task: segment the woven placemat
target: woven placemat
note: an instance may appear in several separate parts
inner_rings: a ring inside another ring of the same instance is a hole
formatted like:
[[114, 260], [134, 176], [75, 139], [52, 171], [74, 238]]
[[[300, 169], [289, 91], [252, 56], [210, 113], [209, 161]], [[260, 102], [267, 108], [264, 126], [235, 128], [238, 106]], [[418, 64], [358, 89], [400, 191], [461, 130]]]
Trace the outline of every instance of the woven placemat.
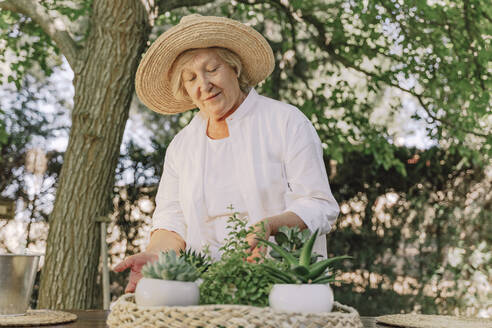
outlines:
[[28, 310], [25, 315], [15, 316], [0, 316], [0, 327], [7, 327], [30, 326], [36, 326], [57, 324], [71, 322], [77, 320], [77, 315], [70, 313], [61, 311], [47, 310]]
[[300, 328], [363, 328], [358, 312], [353, 308], [334, 302], [333, 311], [328, 313], [307, 314], [276, 311], [268, 307], [260, 307], [237, 305], [217, 305], [162, 307], [141, 308], [136, 305], [133, 294], [126, 294], [119, 298], [113, 306], [108, 317], [107, 323], [109, 327], [127, 328], [144, 327], [208, 327], [247, 328], [254, 327], [275, 328], [279, 327]]
[[394, 315], [389, 315], [381, 316], [376, 318], [377, 323], [381, 323], [393, 326], [409, 328], [492, 328], [492, 319], [471, 318], [437, 315], [406, 314], [396, 314]]

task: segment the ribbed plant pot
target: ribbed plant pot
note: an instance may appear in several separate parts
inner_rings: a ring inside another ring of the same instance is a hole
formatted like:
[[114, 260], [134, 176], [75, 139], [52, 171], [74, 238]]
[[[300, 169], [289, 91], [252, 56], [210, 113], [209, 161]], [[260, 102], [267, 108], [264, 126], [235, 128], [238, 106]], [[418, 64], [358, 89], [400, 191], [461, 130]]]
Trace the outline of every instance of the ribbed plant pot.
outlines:
[[162, 306], [183, 306], [198, 305], [199, 301], [199, 288], [197, 282], [187, 282], [166, 280], [146, 278], [142, 278], [138, 283], [135, 292], [135, 300], [137, 305], [145, 307]]
[[289, 312], [314, 313], [331, 312], [334, 300], [332, 289], [328, 284], [275, 284], [272, 289], [269, 295], [269, 304], [272, 309]]

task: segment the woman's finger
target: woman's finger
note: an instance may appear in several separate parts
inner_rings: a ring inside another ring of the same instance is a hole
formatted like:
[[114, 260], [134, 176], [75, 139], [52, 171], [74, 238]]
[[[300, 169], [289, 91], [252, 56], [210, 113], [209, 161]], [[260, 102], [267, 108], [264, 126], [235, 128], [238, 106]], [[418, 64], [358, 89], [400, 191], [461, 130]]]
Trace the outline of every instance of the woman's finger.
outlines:
[[113, 271], [117, 272], [121, 272], [131, 267], [132, 267], [133, 263], [133, 259], [130, 257], [127, 258], [118, 264], [113, 268]]
[[130, 280], [126, 287], [125, 292], [126, 293], [131, 293], [135, 291], [136, 285], [138, 283], [132, 280]]
[[253, 249], [250, 256], [248, 256], [246, 260], [251, 263], [255, 263], [257, 258], [261, 259], [261, 254], [262, 250], [257, 247]]
[[258, 245], [258, 241], [255, 239], [251, 239], [253, 240], [248, 241], [249, 247], [250, 245], [250, 250], [254, 250], [257, 246]]
[[134, 292], [136, 287], [138, 283], [142, 277], [141, 271], [137, 270], [133, 270], [136, 268], [134, 267], [133, 267], [129, 277], [129, 282], [125, 290], [125, 292]]

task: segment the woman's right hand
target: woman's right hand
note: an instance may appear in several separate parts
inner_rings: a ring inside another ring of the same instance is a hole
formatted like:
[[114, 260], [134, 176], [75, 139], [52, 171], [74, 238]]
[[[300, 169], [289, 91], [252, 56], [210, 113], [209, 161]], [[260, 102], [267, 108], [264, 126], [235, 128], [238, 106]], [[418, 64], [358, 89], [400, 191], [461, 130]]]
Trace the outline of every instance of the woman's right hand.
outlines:
[[138, 282], [142, 277], [141, 270], [144, 265], [149, 262], [153, 262], [158, 259], [158, 255], [155, 253], [145, 251], [128, 257], [113, 268], [114, 272], [121, 272], [129, 268], [131, 269], [129, 277], [129, 281], [125, 289], [125, 293], [131, 293], [135, 291], [136, 286]]
[[141, 269], [148, 262], [155, 262], [158, 258], [158, 253], [162, 251], [166, 252], [169, 250], [174, 250], [178, 254], [185, 249], [186, 245], [185, 241], [181, 237], [180, 235], [175, 232], [162, 229], [158, 229], [151, 233], [150, 242], [145, 251], [128, 257], [122, 262], [115, 266], [113, 270], [116, 272], [121, 272], [129, 268], [131, 269], [128, 283], [125, 289], [125, 293], [129, 293], [134, 292], [138, 281], [142, 278]]

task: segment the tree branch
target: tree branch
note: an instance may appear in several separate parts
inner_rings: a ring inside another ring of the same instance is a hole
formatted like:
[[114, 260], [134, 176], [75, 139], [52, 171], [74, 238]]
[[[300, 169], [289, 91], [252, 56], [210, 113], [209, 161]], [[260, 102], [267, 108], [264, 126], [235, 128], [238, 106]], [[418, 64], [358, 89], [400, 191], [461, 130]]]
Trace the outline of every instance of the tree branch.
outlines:
[[69, 63], [73, 68], [77, 59], [77, 54], [78, 46], [69, 34], [65, 25], [62, 20], [55, 11], [50, 12], [37, 1], [35, 0], [2, 0], [0, 3], [0, 9], [7, 10], [19, 13], [29, 17], [39, 25], [47, 35], [51, 37], [66, 58]]
[[186, 7], [201, 6], [212, 2], [215, 0], [158, 0], [155, 5], [159, 8], [159, 12], [162, 13], [173, 10], [179, 8]]

